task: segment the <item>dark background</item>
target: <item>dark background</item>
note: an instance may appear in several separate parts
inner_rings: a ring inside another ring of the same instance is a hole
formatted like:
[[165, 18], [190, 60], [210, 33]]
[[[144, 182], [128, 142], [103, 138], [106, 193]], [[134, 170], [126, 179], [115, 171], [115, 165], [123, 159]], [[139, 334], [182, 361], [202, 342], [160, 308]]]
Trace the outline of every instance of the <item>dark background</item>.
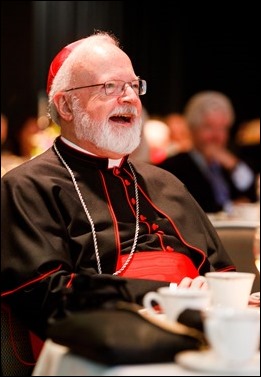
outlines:
[[182, 112], [186, 102], [192, 94], [202, 90], [218, 90], [229, 96], [236, 110], [236, 120], [233, 130], [242, 122], [259, 116], [259, 90], [260, 86], [259, 67], [259, 11], [253, 1], [242, 4], [224, 2], [214, 2], [202, 4], [186, 2], [179, 4], [173, 1], [145, 2], [122, 1], [1, 1], [1, 49], [2, 53], [1, 76], [1, 110], [8, 116], [10, 127], [20, 127], [22, 116], [37, 113], [39, 98], [45, 95], [46, 78], [50, 62], [57, 52], [68, 43], [92, 33], [94, 29], [102, 29], [111, 31], [120, 39], [122, 47], [131, 57], [136, 73], [148, 81], [148, 92], [141, 100], [151, 115], [165, 115], [172, 111]]

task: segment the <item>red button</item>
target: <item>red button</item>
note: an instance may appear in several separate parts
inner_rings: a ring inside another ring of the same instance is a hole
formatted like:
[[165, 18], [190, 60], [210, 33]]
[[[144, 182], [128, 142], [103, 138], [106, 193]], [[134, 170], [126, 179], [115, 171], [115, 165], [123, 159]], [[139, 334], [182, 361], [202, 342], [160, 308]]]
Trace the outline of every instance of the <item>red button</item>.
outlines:
[[152, 229], [155, 230], [159, 228], [160, 227], [156, 224], [152, 224]]

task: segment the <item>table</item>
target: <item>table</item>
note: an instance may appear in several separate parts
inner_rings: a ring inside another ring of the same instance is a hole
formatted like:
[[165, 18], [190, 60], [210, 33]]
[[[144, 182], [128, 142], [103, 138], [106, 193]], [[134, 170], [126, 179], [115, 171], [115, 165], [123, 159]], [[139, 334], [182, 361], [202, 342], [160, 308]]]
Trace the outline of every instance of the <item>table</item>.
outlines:
[[224, 227], [231, 228], [250, 228], [254, 229], [258, 226], [260, 225], [260, 221], [252, 221], [236, 220], [230, 219], [232, 220], [211, 220], [211, 221], [213, 225], [216, 229], [221, 228], [226, 228]]
[[207, 215], [210, 220], [215, 228], [225, 227], [252, 228], [256, 228], [260, 223], [260, 203], [258, 202], [256, 203], [244, 203], [238, 204], [233, 206], [232, 211], [229, 213], [222, 211], [215, 213], [207, 213]]
[[[42, 350], [36, 365], [33, 371], [32, 376], [104, 376], [214, 376], [229, 375], [226, 371], [226, 373], [195, 372], [197, 371], [187, 369], [173, 362], [167, 363], [148, 364], [136, 365], [112, 366], [102, 365], [84, 358], [70, 353], [67, 347], [61, 346], [48, 339], [45, 343]], [[256, 373], [247, 374], [244, 370], [240, 374], [234, 373], [230, 375], [244, 376], [248, 375], [255, 376], [260, 376], [260, 366]]]
[[258, 226], [260, 225], [260, 220], [254, 220], [238, 219], [226, 217], [218, 217], [218, 215], [216, 215], [208, 214], [208, 217], [215, 228], [226, 228], [224, 227], [232, 228], [250, 228], [254, 229]]

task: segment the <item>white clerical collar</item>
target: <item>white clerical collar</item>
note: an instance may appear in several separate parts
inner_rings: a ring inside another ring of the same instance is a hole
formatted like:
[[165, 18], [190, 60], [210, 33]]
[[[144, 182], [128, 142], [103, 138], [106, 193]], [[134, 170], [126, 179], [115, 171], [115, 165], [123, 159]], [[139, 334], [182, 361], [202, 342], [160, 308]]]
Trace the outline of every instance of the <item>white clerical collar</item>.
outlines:
[[[83, 153], [91, 155], [98, 157], [98, 156], [80, 147], [74, 143], [70, 141], [62, 136], [61, 135], [61, 140], [66, 144], [71, 147]], [[120, 159], [108, 159], [108, 168], [112, 168], [116, 166], [119, 166], [122, 160], [122, 158]]]

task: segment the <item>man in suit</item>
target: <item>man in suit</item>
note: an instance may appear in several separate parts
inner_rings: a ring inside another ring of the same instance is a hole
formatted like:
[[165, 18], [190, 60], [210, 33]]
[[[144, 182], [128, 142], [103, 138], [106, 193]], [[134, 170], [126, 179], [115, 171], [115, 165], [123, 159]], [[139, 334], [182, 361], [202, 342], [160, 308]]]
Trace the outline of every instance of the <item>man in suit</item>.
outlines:
[[231, 205], [234, 201], [242, 201], [253, 202], [256, 200], [255, 193], [255, 178], [254, 173], [248, 165], [237, 157], [227, 148], [230, 130], [235, 118], [234, 110], [231, 102], [228, 97], [221, 93], [213, 91], [199, 92], [191, 98], [187, 104], [184, 111], [191, 133], [193, 143], [193, 147], [190, 151], [177, 154], [168, 158], [158, 165], [168, 171], [177, 176], [187, 187], [190, 192], [198, 202], [205, 212], [212, 213], [223, 210], [230, 211]]

